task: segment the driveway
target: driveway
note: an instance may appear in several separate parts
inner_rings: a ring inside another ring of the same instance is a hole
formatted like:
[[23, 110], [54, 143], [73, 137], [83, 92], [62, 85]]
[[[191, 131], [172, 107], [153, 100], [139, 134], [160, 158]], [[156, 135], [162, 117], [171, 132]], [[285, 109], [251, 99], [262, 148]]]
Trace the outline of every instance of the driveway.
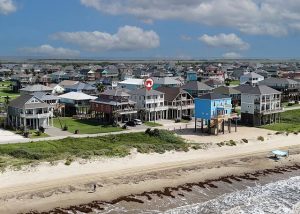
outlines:
[[13, 133], [13, 132], [2, 129], [0, 129], [0, 144], [2, 143], [6, 143], [12, 141], [16, 141], [26, 139], [20, 135]]

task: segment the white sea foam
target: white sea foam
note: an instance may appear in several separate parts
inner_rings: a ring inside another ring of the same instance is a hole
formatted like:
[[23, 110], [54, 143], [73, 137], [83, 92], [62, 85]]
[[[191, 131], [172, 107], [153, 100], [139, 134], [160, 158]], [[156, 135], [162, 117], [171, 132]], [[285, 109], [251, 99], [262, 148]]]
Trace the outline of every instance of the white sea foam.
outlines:
[[209, 201], [202, 203], [188, 205], [169, 210], [164, 214], [265, 214], [269, 213], [280, 214], [300, 214], [300, 176], [289, 178], [289, 179], [263, 185], [259, 185], [242, 190], [223, 195]]

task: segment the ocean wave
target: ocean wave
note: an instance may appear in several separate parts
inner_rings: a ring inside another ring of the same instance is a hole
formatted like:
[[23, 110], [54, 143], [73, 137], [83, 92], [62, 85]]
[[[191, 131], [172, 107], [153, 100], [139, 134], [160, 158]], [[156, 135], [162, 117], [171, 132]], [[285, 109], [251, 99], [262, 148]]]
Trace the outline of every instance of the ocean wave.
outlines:
[[274, 214], [300, 214], [300, 176], [287, 179], [264, 185], [256, 185], [256, 186], [226, 194], [205, 202], [180, 207], [166, 211], [165, 214]]

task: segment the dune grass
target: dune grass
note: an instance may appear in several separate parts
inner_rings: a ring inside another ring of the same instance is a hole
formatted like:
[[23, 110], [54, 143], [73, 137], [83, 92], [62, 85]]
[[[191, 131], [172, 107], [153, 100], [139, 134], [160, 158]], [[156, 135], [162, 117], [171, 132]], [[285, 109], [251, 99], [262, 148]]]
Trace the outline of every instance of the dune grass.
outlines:
[[276, 131], [283, 132], [300, 132], [300, 109], [295, 110], [288, 111], [281, 113], [281, 123], [274, 124], [261, 126], [263, 128]]
[[154, 135], [151, 135], [147, 133], [136, 133], [112, 135], [90, 138], [66, 138], [61, 140], [33, 142], [29, 143], [11, 144], [0, 145], [0, 169], [4, 170], [5, 168], [10, 167], [16, 168], [30, 164], [37, 164], [41, 162], [51, 162], [61, 160], [67, 160], [66, 164], [70, 164], [70, 160], [73, 160], [77, 158], [83, 158], [85, 159], [97, 156], [114, 157], [124, 157], [130, 154], [131, 150], [135, 148], [139, 153], [151, 153], [149, 152], [161, 153], [172, 150], [181, 151], [187, 151], [192, 146], [194, 150], [197, 146], [197, 145], [188, 144], [181, 138], [166, 130], [155, 130]]

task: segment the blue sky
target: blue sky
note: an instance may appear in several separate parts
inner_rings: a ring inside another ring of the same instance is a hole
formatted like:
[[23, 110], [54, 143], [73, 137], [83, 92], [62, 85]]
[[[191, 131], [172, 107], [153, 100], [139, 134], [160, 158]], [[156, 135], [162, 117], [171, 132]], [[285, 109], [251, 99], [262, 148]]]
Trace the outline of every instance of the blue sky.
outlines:
[[67, 58], [91, 57], [96, 58], [146, 58], [150, 57], [175, 58], [241, 58], [299, 58], [300, 26], [300, 1], [292, 0], [198, 0], [76, 0], [0, 0], [0, 56], [33, 56]]

